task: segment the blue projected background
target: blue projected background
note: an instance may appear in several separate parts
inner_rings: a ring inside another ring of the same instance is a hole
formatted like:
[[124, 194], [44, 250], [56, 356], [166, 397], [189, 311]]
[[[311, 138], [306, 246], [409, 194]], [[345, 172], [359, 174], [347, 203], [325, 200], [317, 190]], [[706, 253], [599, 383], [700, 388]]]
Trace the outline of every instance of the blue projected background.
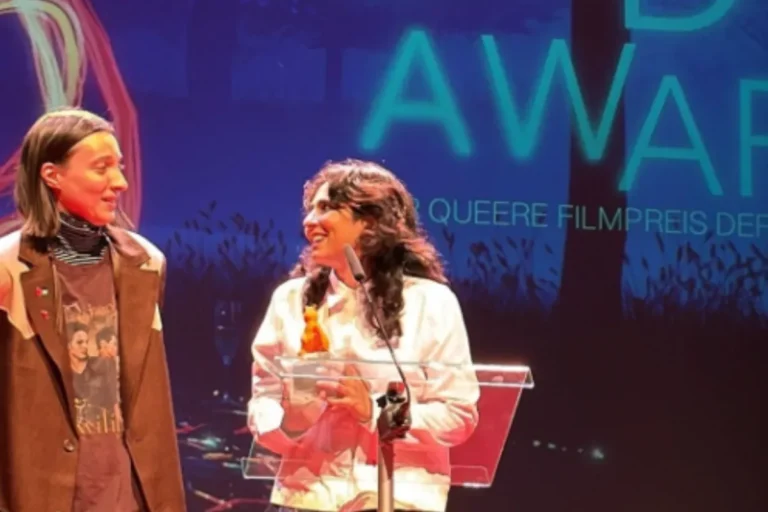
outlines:
[[143, 0], [0, 0], [0, 46], [3, 50], [0, 83], [0, 190], [4, 232], [14, 228], [11, 194], [16, 153], [25, 129], [46, 108], [73, 102], [114, 118], [129, 162], [127, 210], [169, 258], [165, 326], [190, 510], [264, 510], [268, 486], [241, 479], [238, 460], [251, 447], [244, 416], [250, 381], [249, 343], [274, 286], [281, 280], [301, 249], [301, 184], [326, 161], [354, 157], [378, 160], [402, 177], [417, 198], [421, 219], [444, 255], [465, 313], [476, 361], [531, 364], [538, 387], [525, 394], [492, 490], [454, 489], [449, 510], [739, 511], [766, 510], [764, 421], [757, 418], [765, 398], [768, 325], [768, 5], [761, 0]]

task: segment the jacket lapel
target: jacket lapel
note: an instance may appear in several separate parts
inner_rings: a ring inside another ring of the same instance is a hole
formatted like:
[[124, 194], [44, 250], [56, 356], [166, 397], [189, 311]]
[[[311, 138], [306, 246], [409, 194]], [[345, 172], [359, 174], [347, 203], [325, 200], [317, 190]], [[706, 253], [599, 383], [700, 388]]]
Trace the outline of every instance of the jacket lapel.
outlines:
[[149, 255], [133, 238], [122, 230], [112, 228], [108, 231], [113, 242], [112, 256], [115, 269], [115, 278], [118, 313], [118, 323], [121, 370], [120, 388], [126, 427], [130, 426], [131, 414], [140, 385], [151, 335], [152, 324], [154, 319], [160, 282], [160, 276], [157, 271], [144, 269], [143, 265], [149, 261]]
[[57, 330], [59, 312], [54, 298], [56, 285], [51, 261], [48, 255], [47, 245], [44, 240], [22, 235], [19, 250], [19, 259], [30, 265], [30, 269], [21, 274], [20, 278], [27, 312], [34, 331], [38, 336], [44, 349], [54, 364], [61, 388], [64, 392], [63, 399], [69, 412], [69, 418], [74, 431], [78, 432], [74, 424], [75, 413], [73, 379], [66, 342]]

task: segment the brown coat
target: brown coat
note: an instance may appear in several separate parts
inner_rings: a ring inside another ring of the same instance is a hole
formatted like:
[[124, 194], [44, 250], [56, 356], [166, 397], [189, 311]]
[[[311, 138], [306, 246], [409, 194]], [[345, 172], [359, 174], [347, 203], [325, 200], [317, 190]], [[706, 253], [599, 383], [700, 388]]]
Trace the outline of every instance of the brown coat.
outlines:
[[[73, 385], [66, 344], [57, 333], [52, 264], [47, 254], [36, 249], [31, 238], [16, 231], [0, 239], [0, 512], [69, 512], [72, 508], [78, 452], [78, 435], [74, 424]], [[126, 443], [138, 480], [150, 512], [185, 512], [186, 508], [159, 307], [164, 293], [165, 259], [162, 253], [147, 240], [133, 233], [114, 228], [110, 232], [114, 248], [112, 253], [116, 273], [121, 367], [120, 388], [124, 414]]]

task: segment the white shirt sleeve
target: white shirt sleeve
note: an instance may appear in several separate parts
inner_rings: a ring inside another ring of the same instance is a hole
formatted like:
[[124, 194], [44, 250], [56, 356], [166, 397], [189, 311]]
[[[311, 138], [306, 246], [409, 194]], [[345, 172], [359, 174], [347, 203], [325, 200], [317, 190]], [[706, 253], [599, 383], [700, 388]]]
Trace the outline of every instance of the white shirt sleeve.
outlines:
[[281, 323], [279, 318], [276, 314], [275, 296], [273, 295], [265, 316], [252, 343], [252, 351], [253, 361], [252, 365], [251, 396], [248, 406], [248, 425], [252, 432], [257, 436], [280, 427], [284, 413], [281, 405], [282, 389], [276, 365], [273, 359], [281, 353], [282, 345], [281, 341], [282, 335]]
[[281, 295], [279, 287], [273, 295], [265, 316], [252, 343], [252, 376], [251, 397], [248, 404], [248, 426], [257, 442], [273, 452], [283, 453], [295, 444], [281, 428], [282, 422], [285, 414], [281, 403], [283, 390], [278, 367], [274, 359], [283, 353], [283, 332], [282, 321], [277, 311], [280, 306], [287, 298]]
[[[480, 388], [473, 368], [468, 337], [460, 305], [454, 293], [447, 289], [438, 297], [429, 298], [435, 302], [429, 306], [421, 328], [433, 331], [423, 349], [423, 360], [435, 366], [427, 368], [427, 382], [423, 393], [414, 398], [411, 407], [412, 423], [410, 434], [419, 439], [448, 446], [452, 446], [462, 443], [473, 433], [478, 421], [477, 403], [480, 395]], [[440, 368], [440, 364], [449, 365]]]

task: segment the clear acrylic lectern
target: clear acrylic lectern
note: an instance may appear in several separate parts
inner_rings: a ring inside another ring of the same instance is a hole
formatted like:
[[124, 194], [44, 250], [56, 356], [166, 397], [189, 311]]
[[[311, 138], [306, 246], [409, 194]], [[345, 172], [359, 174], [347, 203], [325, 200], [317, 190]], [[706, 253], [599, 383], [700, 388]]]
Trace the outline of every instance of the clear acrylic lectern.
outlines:
[[[390, 491], [380, 490], [387, 478], [377, 466], [383, 456], [376, 421], [380, 411], [374, 400], [386, 394], [392, 383], [401, 382], [392, 360], [375, 361], [284, 357], [275, 359], [275, 366], [294, 404], [321, 400], [317, 393], [318, 383], [324, 381], [341, 384], [348, 379], [362, 380], [374, 402], [373, 421], [369, 424], [361, 424], [331, 409], [318, 409], [318, 415], [311, 428], [293, 439], [294, 443], [282, 453], [273, 453], [255, 440], [248, 457], [242, 460], [243, 476], [248, 479], [277, 480], [281, 486], [324, 492], [328, 478], [341, 482], [351, 482], [360, 493], [375, 497], [394, 490], [392, 503], [396, 507], [406, 504], [413, 505], [412, 495], [429, 495], [431, 486], [491, 487], [523, 390], [533, 388], [533, 376], [528, 366], [476, 365], [400, 362], [411, 392], [410, 421], [405, 436], [390, 442]], [[392, 508], [383, 506], [379, 500], [380, 510]]]

